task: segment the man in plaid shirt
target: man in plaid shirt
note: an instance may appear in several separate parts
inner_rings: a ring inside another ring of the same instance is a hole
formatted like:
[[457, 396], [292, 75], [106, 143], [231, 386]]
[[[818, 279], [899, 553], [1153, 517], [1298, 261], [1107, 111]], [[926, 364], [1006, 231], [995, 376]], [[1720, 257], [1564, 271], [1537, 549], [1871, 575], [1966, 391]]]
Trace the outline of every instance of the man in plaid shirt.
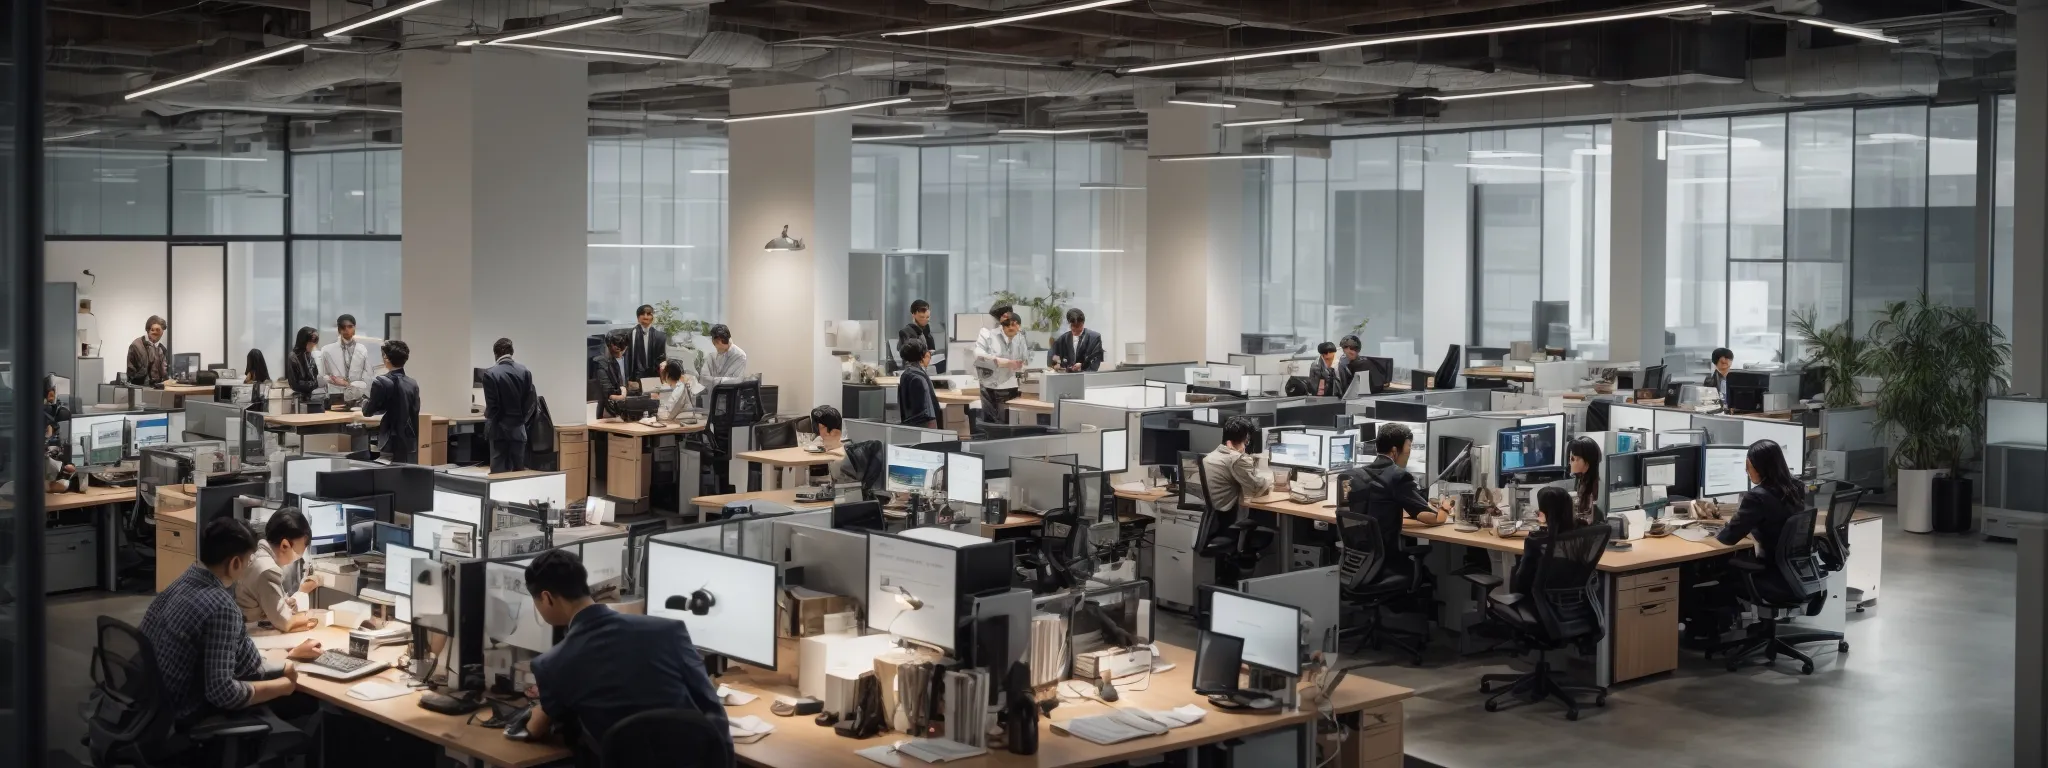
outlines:
[[[231, 590], [256, 552], [256, 536], [247, 524], [231, 518], [218, 518], [207, 525], [200, 542], [201, 557], [149, 604], [139, 629], [151, 644], [162, 679], [164, 696], [174, 705], [179, 724], [187, 724], [211, 714], [258, 706], [296, 692], [297, 669], [287, 660], [281, 677], [261, 681], [262, 661], [247, 631]], [[308, 640], [290, 653], [290, 658], [303, 660], [317, 657], [321, 650], [317, 641]]]

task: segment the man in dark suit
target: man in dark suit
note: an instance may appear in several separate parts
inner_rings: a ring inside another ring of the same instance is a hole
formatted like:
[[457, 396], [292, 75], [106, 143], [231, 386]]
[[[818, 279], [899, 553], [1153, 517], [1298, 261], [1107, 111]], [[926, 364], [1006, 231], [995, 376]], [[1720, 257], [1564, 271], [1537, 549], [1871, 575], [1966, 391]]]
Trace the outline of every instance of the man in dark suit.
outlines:
[[636, 310], [637, 326], [629, 331], [628, 363], [629, 379], [634, 381], [658, 376], [662, 362], [666, 360], [665, 349], [670, 339], [666, 333], [654, 327], [655, 311], [652, 306], [643, 304]]
[[385, 341], [381, 349], [388, 372], [374, 379], [362, 409], [363, 416], [380, 416], [380, 457], [395, 463], [416, 463], [418, 447], [418, 419], [420, 411], [420, 396], [417, 383], [406, 375], [403, 368], [409, 359], [409, 346], [402, 340]]
[[1346, 370], [1337, 360], [1337, 345], [1324, 341], [1318, 347], [1319, 358], [1311, 364], [1309, 376], [1309, 394], [1314, 396], [1337, 397], [1342, 395], [1344, 382], [1339, 370]]
[[[935, 344], [929, 325], [931, 310], [930, 303], [922, 299], [913, 300], [910, 308], [912, 322], [899, 330], [895, 348], [900, 350], [904, 343], [914, 339], [920, 341], [924, 349], [936, 355], [942, 352]], [[916, 360], [899, 360], [899, 365], [908, 366], [918, 364]]]
[[594, 359], [595, 371], [592, 388], [599, 406], [599, 417], [620, 415], [615, 404], [625, 397], [624, 388], [629, 380], [625, 355], [630, 343], [628, 332], [621, 330], [616, 330], [606, 335], [606, 352]]
[[497, 362], [482, 373], [485, 402], [486, 435], [491, 444], [491, 469], [493, 473], [520, 471], [526, 469], [527, 426], [537, 406], [538, 398], [530, 369], [513, 360], [514, 348], [509, 339], [501, 338], [494, 343], [493, 351]]
[[1098, 370], [1104, 358], [1103, 344], [1100, 334], [1085, 327], [1085, 314], [1077, 308], [1069, 308], [1065, 315], [1070, 333], [1062, 334], [1054, 340], [1052, 350], [1052, 363], [1058, 370], [1066, 372], [1093, 372]]

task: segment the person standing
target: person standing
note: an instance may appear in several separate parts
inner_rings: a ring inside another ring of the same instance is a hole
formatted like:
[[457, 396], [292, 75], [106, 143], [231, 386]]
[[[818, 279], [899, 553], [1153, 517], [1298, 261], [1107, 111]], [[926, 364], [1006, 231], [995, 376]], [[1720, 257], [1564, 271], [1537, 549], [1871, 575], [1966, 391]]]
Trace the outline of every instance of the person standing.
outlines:
[[135, 339], [128, 348], [126, 362], [126, 378], [129, 383], [140, 386], [157, 386], [169, 378], [168, 367], [168, 353], [161, 341], [168, 324], [160, 316], [151, 316], [146, 321], [145, 334]]
[[654, 327], [655, 311], [653, 306], [644, 304], [636, 310], [637, 326], [631, 330], [628, 369], [630, 379], [635, 381], [658, 376], [663, 362], [667, 360], [666, 353], [669, 337], [664, 331]]
[[604, 353], [593, 359], [594, 374], [592, 390], [599, 405], [599, 416], [619, 416], [618, 401], [625, 397], [628, 375], [625, 353], [631, 342], [626, 331], [616, 330], [606, 334]]
[[380, 456], [394, 463], [413, 463], [417, 462], [418, 420], [420, 409], [420, 396], [417, 383], [405, 375], [403, 368], [409, 358], [409, 347], [405, 342], [394, 340], [383, 344], [384, 365], [390, 370], [371, 382], [368, 398], [362, 409], [363, 416], [380, 416]]
[[739, 382], [747, 376], [748, 360], [746, 351], [731, 342], [732, 336], [730, 329], [725, 324], [716, 324], [711, 329], [709, 334], [716, 352], [707, 360], [703, 377], [706, 386]]
[[343, 393], [346, 399], [356, 399], [346, 396], [347, 391], [359, 383], [370, 381], [373, 364], [371, 358], [372, 352], [367, 345], [356, 341], [356, 320], [351, 314], [342, 314], [336, 320], [337, 341], [326, 346], [321, 351], [320, 366], [325, 391], [329, 393]]
[[[914, 339], [920, 341], [928, 352], [937, 355], [938, 350], [929, 326], [931, 310], [930, 305], [925, 299], [913, 300], [910, 308], [911, 322], [899, 331], [896, 345], [899, 350], [907, 342]], [[914, 360], [902, 359], [899, 363], [906, 367], [918, 363]]]
[[931, 359], [931, 351], [915, 338], [909, 338], [903, 342], [899, 351], [904, 367], [899, 377], [898, 395], [901, 423], [911, 426], [939, 428], [941, 408], [936, 399], [935, 389], [926, 368]]
[[500, 338], [494, 343], [493, 350], [497, 362], [482, 373], [485, 402], [486, 437], [491, 443], [491, 473], [513, 472], [527, 469], [526, 457], [528, 440], [527, 427], [537, 409], [538, 397], [530, 369], [513, 360], [514, 348], [509, 338]]
[[1341, 367], [1337, 360], [1337, 346], [1326, 341], [1319, 344], [1318, 349], [1319, 359], [1311, 364], [1309, 375], [1309, 394], [1316, 396], [1337, 397], [1342, 395], [1344, 380], [1339, 372]]
[[1069, 308], [1064, 315], [1069, 327], [1069, 333], [1062, 334], [1053, 342], [1052, 355], [1052, 366], [1064, 372], [1093, 372], [1098, 370], [1104, 358], [1103, 342], [1099, 333], [1085, 327], [1086, 321], [1085, 314], [1079, 308]]
[[264, 355], [260, 349], [250, 349], [245, 358], [244, 383], [251, 386], [250, 402], [252, 409], [261, 412], [267, 411], [267, 400], [273, 380]]
[[985, 329], [977, 343], [975, 364], [979, 383], [983, 423], [1007, 424], [1007, 403], [1019, 397], [1020, 373], [1025, 367], [1030, 355], [1028, 343], [1021, 333], [1021, 321], [1013, 311], [1005, 311], [1000, 318], [999, 330], [993, 333]]
[[320, 387], [318, 372], [317, 353], [319, 346], [319, 338], [316, 328], [303, 326], [296, 332], [293, 348], [288, 355], [286, 363], [287, 384], [299, 401], [304, 402]]

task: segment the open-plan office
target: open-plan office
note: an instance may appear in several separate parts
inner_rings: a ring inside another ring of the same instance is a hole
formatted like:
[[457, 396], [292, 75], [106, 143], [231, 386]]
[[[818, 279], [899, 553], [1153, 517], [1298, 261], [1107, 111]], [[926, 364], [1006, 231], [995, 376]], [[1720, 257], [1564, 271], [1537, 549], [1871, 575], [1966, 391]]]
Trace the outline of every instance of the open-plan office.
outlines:
[[2048, 9], [1998, 3], [1373, 5], [1160, 0], [612, 4], [266, 3], [143, 10], [0, 0], [8, 13], [1, 351], [9, 460], [0, 494], [0, 754], [20, 765], [985, 766], [2048, 765], [2048, 490], [2048, 344], [2040, 302], [2048, 276]]

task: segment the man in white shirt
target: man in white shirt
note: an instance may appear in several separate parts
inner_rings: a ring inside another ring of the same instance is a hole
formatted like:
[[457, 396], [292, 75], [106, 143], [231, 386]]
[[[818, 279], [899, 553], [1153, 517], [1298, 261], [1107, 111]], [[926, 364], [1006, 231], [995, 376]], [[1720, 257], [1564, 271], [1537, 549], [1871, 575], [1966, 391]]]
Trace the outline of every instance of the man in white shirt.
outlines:
[[[327, 393], [347, 392], [351, 387], [359, 386], [365, 388], [373, 377], [371, 373], [381, 355], [379, 351], [355, 340], [356, 320], [352, 315], [343, 314], [336, 320], [337, 341], [322, 348], [320, 355], [321, 380]], [[359, 399], [364, 392], [360, 389], [350, 395], [350, 399]]]
[[1028, 343], [1021, 333], [1021, 321], [1013, 310], [1002, 314], [998, 329], [984, 329], [977, 342], [975, 364], [981, 397], [982, 421], [997, 424], [1007, 423], [1007, 403], [1019, 396], [1019, 372], [1024, 369], [1030, 356]]
[[744, 350], [731, 343], [731, 332], [725, 324], [718, 324], [711, 328], [710, 335], [715, 351], [706, 361], [703, 373], [704, 387], [738, 382], [747, 376], [747, 356]]
[[661, 397], [656, 417], [661, 421], [669, 423], [677, 423], [678, 417], [689, 410], [690, 406], [689, 388], [684, 381], [685, 375], [681, 362], [676, 360], [664, 360], [660, 368], [660, 378], [663, 386], [667, 388]]

